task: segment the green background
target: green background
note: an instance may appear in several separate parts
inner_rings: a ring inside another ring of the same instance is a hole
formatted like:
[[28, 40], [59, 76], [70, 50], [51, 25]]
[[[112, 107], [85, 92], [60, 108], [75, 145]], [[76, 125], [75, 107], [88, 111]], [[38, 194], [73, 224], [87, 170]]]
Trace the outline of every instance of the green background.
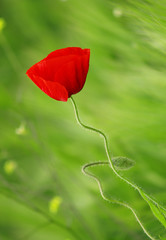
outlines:
[[[42, 59], [53, 50], [70, 46], [77, 46], [91, 49], [90, 67], [86, 83], [82, 91], [74, 97], [78, 107], [82, 121], [87, 124], [103, 130], [107, 135], [112, 156], [125, 156], [136, 161], [135, 167], [121, 173], [140, 187], [157, 201], [166, 206], [166, 53], [166, 5], [165, 0], [119, 0], [115, 1], [103, 0], [0, 0], [0, 16], [6, 20], [6, 26], [0, 34], [0, 240], [22, 240], [26, 239], [37, 240], [128, 240], [147, 239], [131, 212], [123, 207], [106, 203], [101, 197], [96, 182], [81, 173], [81, 166], [92, 161], [107, 160], [102, 139], [94, 133], [86, 131], [77, 125], [70, 99], [65, 103], [56, 101], [50, 98], [34, 85], [25, 75], [26, 70], [35, 63]], [[101, 179], [106, 196], [114, 198], [128, 203], [135, 209], [147, 230], [158, 239], [165, 239], [166, 235], [163, 228], [150, 211], [149, 206], [142, 200], [137, 192], [116, 178], [111, 170], [107, 166], [94, 168], [93, 172]], [[61, 196], [62, 202], [56, 214], [49, 213], [49, 201], [56, 196]], [[18, 166], [12, 174], [7, 174], [4, 170], [4, 164], [12, 159]], [[22, 123], [25, 127], [27, 134], [17, 135], [16, 131]]]

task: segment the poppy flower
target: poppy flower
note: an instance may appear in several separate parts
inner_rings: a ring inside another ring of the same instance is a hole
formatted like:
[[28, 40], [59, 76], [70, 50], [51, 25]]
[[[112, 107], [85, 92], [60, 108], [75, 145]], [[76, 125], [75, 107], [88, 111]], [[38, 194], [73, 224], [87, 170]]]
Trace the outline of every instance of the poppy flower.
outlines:
[[54, 99], [61, 101], [67, 101], [70, 96], [77, 93], [81, 91], [85, 83], [89, 67], [90, 49], [84, 49], [77, 47], [67, 47], [69, 48], [59, 49], [51, 52], [48, 56], [31, 67], [26, 73], [31, 80], [44, 92], [49, 96]]

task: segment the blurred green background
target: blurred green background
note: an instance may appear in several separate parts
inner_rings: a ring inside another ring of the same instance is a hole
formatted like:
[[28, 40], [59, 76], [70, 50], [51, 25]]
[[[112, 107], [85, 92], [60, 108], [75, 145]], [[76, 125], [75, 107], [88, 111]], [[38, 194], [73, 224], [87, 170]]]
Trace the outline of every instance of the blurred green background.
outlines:
[[[134, 160], [137, 164], [131, 169], [121, 173], [141, 188], [160, 203], [166, 206], [166, 36], [166, 0], [81, 0], [0, 0], [0, 17], [5, 20], [6, 25], [0, 34], [0, 170], [0, 239], [5, 240], [54, 240], [139, 240], [147, 238], [130, 211], [120, 206], [108, 204], [102, 200], [96, 183], [81, 173], [81, 166], [89, 162], [107, 160], [102, 139], [95, 134], [84, 130], [77, 125], [70, 99], [65, 103], [56, 101], [50, 98], [34, 85], [25, 75], [26, 70], [32, 65], [42, 59], [53, 50], [70, 46], [77, 46], [91, 49], [90, 69], [84, 89], [74, 97], [77, 103], [83, 122], [102, 130], [107, 134], [109, 140], [111, 155], [116, 156], [125, 156]], [[160, 223], [155, 219], [148, 206], [140, 197], [138, 193], [116, 178], [109, 167], [94, 167], [93, 172], [101, 179], [106, 196], [114, 198], [128, 203], [135, 209], [147, 230], [158, 239], [165, 239], [166, 235]]]

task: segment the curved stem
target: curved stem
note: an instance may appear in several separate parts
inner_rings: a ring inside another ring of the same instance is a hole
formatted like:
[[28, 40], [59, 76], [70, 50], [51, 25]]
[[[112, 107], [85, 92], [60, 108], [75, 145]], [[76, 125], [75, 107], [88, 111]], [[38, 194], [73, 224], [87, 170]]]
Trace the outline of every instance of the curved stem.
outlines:
[[135, 217], [137, 221], [140, 225], [144, 232], [150, 239], [155, 240], [155, 238], [150, 235], [143, 225], [141, 221], [137, 215], [135, 210], [126, 203], [113, 199], [108, 199], [104, 194], [100, 180], [93, 174], [88, 172], [89, 171], [86, 171], [87, 168], [96, 166], [97, 165], [102, 165], [109, 164], [109, 162], [93, 162], [95, 163], [90, 163], [83, 166], [82, 168], [82, 172], [86, 175], [90, 177], [96, 181], [98, 185], [99, 189], [101, 195], [104, 200], [110, 203], [118, 204], [127, 208], [130, 210], [131, 210]]
[[82, 122], [80, 119], [77, 107], [75, 102], [72, 96], [71, 97], [71, 101], [73, 105], [76, 118], [77, 121], [80, 126], [84, 128], [95, 132], [99, 134], [103, 137], [104, 141], [104, 144], [106, 153], [110, 166], [111, 167], [113, 171], [116, 175], [118, 177], [125, 182], [138, 191], [142, 197], [140, 191], [144, 192], [145, 196], [150, 200], [156, 205], [160, 207], [161, 208], [166, 211], [166, 209], [162, 206], [160, 205], [153, 199], [142, 190], [136, 185], [120, 175], [115, 168], [113, 164], [109, 150], [107, 137], [106, 136], [101, 130], [96, 129], [93, 127], [88, 126], [83, 123]]
[[[121, 176], [116, 170], [113, 164], [109, 150], [107, 137], [106, 136], [102, 131], [86, 125], [81, 121], [79, 115], [77, 107], [75, 102], [72, 96], [70, 98], [73, 105], [76, 118], [77, 121], [80, 126], [86, 129], [97, 133], [103, 137], [105, 149], [108, 160], [108, 162], [98, 162], [87, 164], [82, 168], [83, 173], [94, 179], [98, 184], [100, 192], [101, 195], [103, 199], [109, 202], [118, 204], [123, 206], [131, 210], [135, 217], [137, 221], [140, 225], [145, 234], [150, 238], [150, 239], [155, 240], [155, 238], [151, 236], [148, 232], [144, 227], [142, 223], [138, 217], [134, 209], [127, 204], [116, 200], [111, 200], [104, 196], [104, 195], [101, 184], [97, 177], [93, 175], [93, 174], [86, 171], [86, 168], [91, 167], [96, 165], [109, 164], [111, 168], [115, 175], [138, 191], [140, 194], [140, 190], [139, 187], [132, 183], [128, 180]], [[144, 194], [150, 199], [151, 199], [148, 195]], [[158, 205], [154, 200], [152, 200], [154, 203]]]

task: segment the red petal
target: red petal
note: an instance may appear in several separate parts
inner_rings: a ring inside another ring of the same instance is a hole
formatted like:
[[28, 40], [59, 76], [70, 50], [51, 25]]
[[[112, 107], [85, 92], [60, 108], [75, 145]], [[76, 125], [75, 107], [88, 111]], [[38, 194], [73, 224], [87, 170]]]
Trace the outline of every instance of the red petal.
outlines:
[[[87, 52], [88, 53], [84, 55], [77, 58], [77, 60], [75, 64], [76, 64], [76, 69], [77, 79], [79, 86], [79, 90], [76, 92], [79, 92], [83, 87], [85, 83], [87, 75], [89, 68], [89, 62], [90, 52], [91, 51]], [[88, 48], [87, 50], [89, 50]]]
[[83, 87], [85, 83], [89, 67], [89, 59], [90, 53], [89, 49], [87, 49], [86, 54], [81, 56], [75, 56], [73, 59], [73, 61], [70, 61], [60, 67], [58, 71], [55, 72], [54, 81], [61, 83], [67, 89], [69, 98], [72, 94], [75, 94], [79, 92]]
[[56, 82], [58, 81], [59, 83], [64, 85], [68, 92], [68, 95], [69, 97], [74, 93], [78, 92], [79, 87], [79, 83], [78, 83], [76, 74], [75, 61], [71, 61], [67, 63], [56, 72], [54, 77], [54, 81]]
[[27, 74], [32, 81], [43, 91], [48, 95], [56, 100], [65, 101], [73, 94], [78, 93], [83, 87], [85, 83], [87, 74], [88, 73], [89, 65], [90, 49], [82, 49], [78, 47], [68, 47], [70, 48], [60, 49], [55, 51], [51, 53], [44, 59], [32, 66], [27, 72]]
[[61, 101], [67, 101], [68, 99], [68, 93], [65, 87], [59, 83], [57, 82], [47, 81], [45, 80], [41, 77], [34, 75], [30, 77], [27, 72], [27, 74], [38, 87], [49, 96], [54, 99]]
[[87, 52], [91, 53], [89, 51], [91, 50], [87, 49], [83, 49], [79, 47], [69, 47], [67, 48], [59, 49], [54, 51], [49, 54], [48, 55], [46, 58], [47, 59], [54, 58], [62, 56], [75, 55], [80, 55], [87, 54]]
[[90, 49], [87, 49], [86, 54], [83, 55], [85, 56], [82, 56], [83, 67], [85, 76], [86, 78], [89, 68], [89, 63], [90, 53]]
[[63, 56], [56, 58], [48, 59], [44, 59], [41, 61], [32, 66], [27, 72], [29, 77], [31, 78], [32, 74], [33, 75], [39, 76], [46, 80], [53, 81], [54, 81], [54, 76], [56, 72], [57, 71], [68, 62], [74, 60], [75, 56], [69, 55], [71, 56]]

